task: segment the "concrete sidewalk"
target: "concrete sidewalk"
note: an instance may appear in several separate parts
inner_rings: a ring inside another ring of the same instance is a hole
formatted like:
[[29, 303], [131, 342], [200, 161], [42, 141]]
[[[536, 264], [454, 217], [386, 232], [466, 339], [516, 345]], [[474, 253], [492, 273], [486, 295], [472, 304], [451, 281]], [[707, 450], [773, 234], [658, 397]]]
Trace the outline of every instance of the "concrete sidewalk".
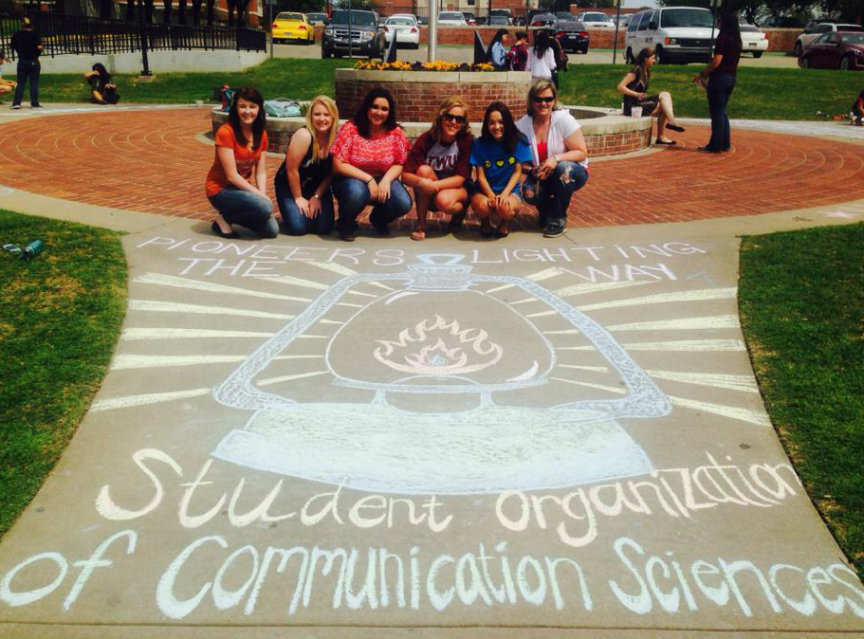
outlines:
[[864, 204], [855, 202], [693, 222], [571, 229], [556, 241], [525, 231], [498, 241], [480, 241], [469, 231], [412, 243], [407, 237], [361, 238], [353, 245], [318, 237], [226, 240], [213, 237], [199, 221], [94, 207], [14, 190], [2, 206], [128, 230], [124, 245], [130, 267], [129, 309], [110, 373], [68, 450], [28, 510], [0, 545], [0, 637], [298, 637], [302, 636], [567, 637], [806, 637], [864, 635], [864, 589], [814, 510], [779, 444], [763, 407], [737, 320], [738, 235], [862, 220]]

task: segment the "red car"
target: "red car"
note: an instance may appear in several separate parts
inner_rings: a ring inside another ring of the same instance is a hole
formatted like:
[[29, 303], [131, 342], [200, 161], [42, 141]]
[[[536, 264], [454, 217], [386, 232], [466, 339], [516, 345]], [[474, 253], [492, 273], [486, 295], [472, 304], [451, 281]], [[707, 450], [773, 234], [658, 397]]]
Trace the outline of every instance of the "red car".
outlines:
[[803, 68], [821, 68], [847, 70], [853, 70], [864, 69], [864, 32], [837, 31], [825, 33], [804, 48], [799, 59], [799, 66]]

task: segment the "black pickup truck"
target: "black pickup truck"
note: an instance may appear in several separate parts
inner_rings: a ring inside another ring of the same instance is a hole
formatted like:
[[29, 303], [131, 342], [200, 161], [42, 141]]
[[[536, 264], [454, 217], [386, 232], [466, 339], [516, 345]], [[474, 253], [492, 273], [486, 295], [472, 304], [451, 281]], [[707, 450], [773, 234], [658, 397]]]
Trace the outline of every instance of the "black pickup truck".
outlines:
[[325, 26], [321, 39], [322, 58], [335, 57], [341, 57], [349, 54], [349, 18], [350, 20], [350, 55], [355, 56], [366, 56], [370, 58], [380, 57], [382, 61], [386, 54], [386, 39], [383, 30], [378, 27], [378, 17], [375, 12], [364, 10], [341, 10], [333, 10], [332, 17]]

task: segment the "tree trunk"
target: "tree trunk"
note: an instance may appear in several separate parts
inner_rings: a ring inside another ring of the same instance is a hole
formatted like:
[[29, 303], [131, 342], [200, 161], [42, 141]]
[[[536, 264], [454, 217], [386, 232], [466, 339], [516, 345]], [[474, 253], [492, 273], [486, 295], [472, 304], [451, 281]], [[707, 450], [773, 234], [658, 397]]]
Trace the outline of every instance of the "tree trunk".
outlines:
[[202, 0], [192, 0], [192, 23], [196, 26], [200, 24], [201, 14], [200, 16], [201, 10]]
[[104, 19], [109, 19], [113, 18], [113, 0], [100, 0], [99, 18]]
[[163, 14], [163, 24], [170, 24], [171, 12], [172, 0], [163, 0], [163, 5], [164, 9]]
[[179, 24], [184, 25], [186, 24], [186, 10], [187, 4], [186, 0], [178, 0], [177, 19]]
[[133, 21], [135, 17], [134, 8], [134, 4], [135, 4], [134, 0], [127, 0], [126, 8], [126, 12], [125, 16], [127, 21]]
[[208, 26], [213, 26], [214, 20], [214, 6], [215, 0], [207, 0], [207, 22]]
[[152, 24], [153, 14], [154, 5], [153, 0], [144, 0], [145, 22], [148, 24]]
[[237, 0], [226, 0], [227, 8], [227, 24], [230, 28], [234, 23], [234, 10], [238, 8]]

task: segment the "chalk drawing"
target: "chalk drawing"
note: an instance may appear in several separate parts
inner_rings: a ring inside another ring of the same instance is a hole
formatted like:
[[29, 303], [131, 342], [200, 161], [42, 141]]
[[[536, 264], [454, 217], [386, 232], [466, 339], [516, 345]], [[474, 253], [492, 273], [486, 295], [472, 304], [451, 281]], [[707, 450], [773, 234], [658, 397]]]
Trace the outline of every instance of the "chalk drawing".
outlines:
[[[655, 470], [644, 452], [617, 421], [624, 418], [652, 418], [670, 413], [670, 400], [603, 327], [536, 282], [512, 276], [476, 274], [457, 254], [424, 254], [404, 272], [377, 274], [351, 272], [326, 290], [300, 314], [269, 339], [213, 391], [222, 405], [254, 411], [245, 428], [229, 433], [216, 448], [214, 456], [243, 466], [369, 491], [426, 494], [473, 494], [561, 487], [644, 474]], [[269, 375], [271, 364], [311, 331], [315, 338], [328, 340], [321, 346], [330, 380], [326, 401], [304, 401], [293, 397], [290, 383], [271, 393], [259, 387], [310, 375]], [[609, 374], [609, 382], [571, 385], [579, 369], [560, 367], [558, 342], [570, 344], [581, 341], [590, 352], [575, 362]], [[489, 290], [505, 291], [514, 287], [554, 313], [531, 320]], [[554, 385], [561, 389], [553, 403], [502, 404], [512, 400], [511, 393]], [[373, 297], [359, 308], [338, 306], [353, 289]], [[366, 391], [366, 400], [358, 401], [358, 391]]]

